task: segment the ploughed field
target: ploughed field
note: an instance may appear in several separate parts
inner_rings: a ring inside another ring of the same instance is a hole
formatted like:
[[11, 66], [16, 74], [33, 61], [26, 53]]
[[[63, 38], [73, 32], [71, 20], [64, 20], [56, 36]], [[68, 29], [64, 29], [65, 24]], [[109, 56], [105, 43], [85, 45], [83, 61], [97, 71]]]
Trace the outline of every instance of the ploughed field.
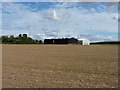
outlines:
[[89, 46], [73, 45], [3, 45], [2, 50], [3, 48], [2, 59], [2, 71], [2, 84], [3, 88], [106, 88], [117, 87], [118, 83], [118, 54], [118, 46], [116, 45], [93, 45]]

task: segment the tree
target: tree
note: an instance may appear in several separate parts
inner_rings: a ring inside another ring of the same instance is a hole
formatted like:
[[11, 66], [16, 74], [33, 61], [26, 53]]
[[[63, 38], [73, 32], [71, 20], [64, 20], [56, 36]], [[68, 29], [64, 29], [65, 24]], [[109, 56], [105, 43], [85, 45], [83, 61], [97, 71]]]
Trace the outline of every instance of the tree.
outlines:
[[2, 39], [2, 43], [8, 43], [8, 36], [3, 36], [1, 37]]
[[27, 37], [27, 34], [23, 34], [23, 37]]
[[41, 39], [40, 41], [32, 39], [31, 37], [27, 37], [27, 34], [22, 34], [24, 35], [20, 34], [19, 33], [19, 37], [14, 37], [14, 35], [9, 36], [11, 37], [6, 36], [2, 36], [1, 39], [2, 39], [2, 43], [7, 44], [41, 44], [42, 43]]
[[19, 34], [19, 37], [22, 37], [22, 34]]
[[9, 38], [9, 42], [10, 44], [13, 43], [14, 45], [15, 41], [14, 35], [11, 35]]

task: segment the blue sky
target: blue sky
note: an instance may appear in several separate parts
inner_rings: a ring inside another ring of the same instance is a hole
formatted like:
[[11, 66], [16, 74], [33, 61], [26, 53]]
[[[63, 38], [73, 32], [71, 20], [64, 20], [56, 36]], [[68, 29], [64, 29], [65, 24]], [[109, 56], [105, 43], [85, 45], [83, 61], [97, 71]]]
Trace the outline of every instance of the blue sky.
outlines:
[[111, 2], [99, 2], [95, 3], [75, 2], [4, 2], [0, 8], [0, 9], [2, 13], [2, 29], [0, 30], [1, 34], [0, 35], [13, 35], [17, 36], [21, 33], [26, 33], [31, 37], [35, 39], [42, 39], [42, 40], [46, 38], [61, 38], [65, 37], [71, 38], [69, 37], [82, 38], [86, 38], [92, 41], [102, 41], [117, 40], [118, 38], [118, 3]]

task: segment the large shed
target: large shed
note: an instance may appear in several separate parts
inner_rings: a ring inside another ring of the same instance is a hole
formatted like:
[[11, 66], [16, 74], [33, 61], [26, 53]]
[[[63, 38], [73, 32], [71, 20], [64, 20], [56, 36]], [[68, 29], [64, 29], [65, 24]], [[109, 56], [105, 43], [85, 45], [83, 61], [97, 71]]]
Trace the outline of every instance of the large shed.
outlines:
[[90, 40], [86, 39], [82, 38], [84, 39], [78, 39], [78, 44], [85, 45], [90, 45]]
[[78, 40], [74, 38], [64, 38], [60, 39], [46, 39], [44, 40], [44, 44], [77, 44], [78, 42]]

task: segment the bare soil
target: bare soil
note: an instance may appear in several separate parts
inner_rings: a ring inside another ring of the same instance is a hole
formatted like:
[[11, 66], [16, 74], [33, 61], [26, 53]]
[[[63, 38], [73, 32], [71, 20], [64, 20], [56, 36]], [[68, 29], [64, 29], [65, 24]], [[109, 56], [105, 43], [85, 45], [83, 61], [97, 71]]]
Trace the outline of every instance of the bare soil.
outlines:
[[5, 88], [114, 88], [118, 86], [118, 46], [116, 45], [93, 45], [89, 46], [73, 45], [3, 45], [2, 48], [2, 71], [2, 87]]

